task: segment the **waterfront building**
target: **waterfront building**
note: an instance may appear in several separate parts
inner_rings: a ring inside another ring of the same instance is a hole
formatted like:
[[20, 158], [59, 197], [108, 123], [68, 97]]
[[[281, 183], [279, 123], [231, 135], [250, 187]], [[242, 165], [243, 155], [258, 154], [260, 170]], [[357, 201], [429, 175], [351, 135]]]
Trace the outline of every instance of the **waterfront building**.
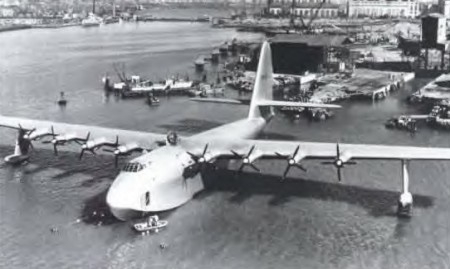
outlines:
[[16, 13], [14, 8], [10, 7], [0, 7], [0, 17], [14, 17]]
[[312, 0], [273, 0], [270, 4], [269, 9], [269, 13], [273, 15], [284, 15], [293, 14], [297, 16], [306, 17], [329, 18], [338, 16], [339, 12], [339, 5], [333, 3], [329, 0]]
[[347, 61], [349, 56], [349, 47], [352, 42], [350, 38], [340, 35], [307, 35], [285, 34], [280, 34], [271, 39], [271, 46], [273, 54], [273, 64], [275, 73], [292, 74], [303, 74], [306, 72], [311, 72], [315, 73], [333, 69], [339, 69], [341, 63]]
[[348, 0], [348, 17], [380, 17], [403, 18], [415, 18], [420, 15], [420, 6], [418, 0]]
[[313, 17], [315, 16], [319, 18], [336, 18], [339, 13], [339, 5], [331, 3], [329, 0], [324, 3], [320, 3], [319, 1], [313, 0], [296, 0], [292, 11], [296, 16], [309, 17]]
[[447, 19], [448, 20], [450, 20], [450, 0], [439, 0], [439, 12], [444, 15]]

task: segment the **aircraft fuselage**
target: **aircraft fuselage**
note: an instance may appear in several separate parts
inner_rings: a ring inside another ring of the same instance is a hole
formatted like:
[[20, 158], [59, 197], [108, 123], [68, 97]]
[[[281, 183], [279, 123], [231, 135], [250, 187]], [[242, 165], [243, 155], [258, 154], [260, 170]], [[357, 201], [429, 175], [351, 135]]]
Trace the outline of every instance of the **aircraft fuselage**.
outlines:
[[[113, 215], [119, 219], [124, 220], [128, 219], [137, 213], [166, 211], [180, 206], [189, 201], [198, 192], [204, 189], [204, 185], [199, 170], [195, 168], [193, 159], [181, 145], [168, 145], [156, 149], [132, 160], [123, 167], [121, 171], [112, 184], [108, 192], [106, 201]], [[247, 139], [256, 137], [263, 129], [267, 123], [265, 119], [261, 118], [254, 119], [245, 119], [230, 123], [196, 135], [191, 138], [198, 139], [199, 143], [212, 137], [217, 138], [223, 137], [228, 139], [232, 138], [241, 139]]]

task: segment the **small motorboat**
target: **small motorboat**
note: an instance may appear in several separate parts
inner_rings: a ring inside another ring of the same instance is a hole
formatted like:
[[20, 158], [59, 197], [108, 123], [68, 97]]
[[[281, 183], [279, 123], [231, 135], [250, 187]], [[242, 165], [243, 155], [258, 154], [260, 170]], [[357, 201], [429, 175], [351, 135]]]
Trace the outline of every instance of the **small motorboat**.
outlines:
[[67, 100], [65, 99], [64, 92], [60, 92], [60, 97], [58, 101], [57, 100], [57, 104], [61, 106], [65, 106], [67, 104]]
[[134, 229], [138, 232], [141, 232], [143, 235], [147, 233], [147, 234], [153, 232], [158, 234], [159, 230], [167, 226], [168, 225], [168, 221], [164, 220], [159, 220], [158, 216], [154, 215], [156, 216], [151, 216], [144, 222], [137, 223], [133, 225]]
[[153, 96], [148, 96], [147, 99], [147, 104], [150, 106], [158, 105], [160, 104], [160, 100], [157, 98]]

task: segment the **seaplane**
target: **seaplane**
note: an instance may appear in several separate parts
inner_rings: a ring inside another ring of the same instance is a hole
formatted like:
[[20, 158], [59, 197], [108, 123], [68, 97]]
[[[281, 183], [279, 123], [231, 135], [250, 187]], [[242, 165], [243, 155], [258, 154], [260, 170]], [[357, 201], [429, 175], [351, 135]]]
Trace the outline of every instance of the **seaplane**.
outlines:
[[280, 160], [286, 163], [286, 167], [280, 179], [284, 180], [293, 168], [307, 171], [302, 162], [307, 159], [313, 159], [336, 168], [338, 181], [342, 180], [341, 170], [348, 165], [354, 165], [359, 160], [399, 160], [402, 166], [402, 187], [398, 202], [398, 212], [408, 214], [412, 209], [413, 197], [409, 190], [409, 162], [419, 160], [450, 160], [450, 149], [398, 146], [290, 141], [260, 140], [255, 139], [274, 116], [274, 108], [290, 106], [295, 107], [332, 109], [341, 107], [333, 104], [320, 104], [301, 102], [278, 101], [273, 99], [273, 73], [271, 49], [269, 42], [263, 42], [257, 72], [247, 117], [191, 136], [179, 136], [175, 133], [161, 134], [37, 120], [13, 117], [0, 116], [0, 126], [15, 129], [18, 133], [14, 154], [5, 158], [5, 163], [16, 164], [29, 161], [29, 150], [33, 142], [41, 140], [53, 145], [56, 155], [59, 147], [69, 143], [76, 143], [80, 145], [80, 159], [86, 153], [96, 154], [101, 149], [107, 149], [118, 158], [136, 152], [142, 153], [123, 166], [107, 191], [106, 202], [113, 215], [120, 220], [126, 220], [146, 213], [166, 211], [179, 207], [191, 200], [194, 195], [205, 188], [202, 178], [202, 167], [224, 160], [236, 160], [240, 165], [239, 170], [249, 169], [260, 171], [254, 162], [260, 159]]

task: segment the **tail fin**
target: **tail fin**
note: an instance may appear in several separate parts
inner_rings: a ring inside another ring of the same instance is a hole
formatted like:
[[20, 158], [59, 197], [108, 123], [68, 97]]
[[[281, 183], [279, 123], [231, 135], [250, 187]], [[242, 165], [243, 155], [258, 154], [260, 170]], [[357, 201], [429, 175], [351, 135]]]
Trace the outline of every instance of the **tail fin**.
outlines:
[[266, 40], [262, 46], [258, 65], [257, 69], [256, 78], [254, 86], [252, 98], [250, 104], [250, 108], [248, 118], [269, 117], [274, 113], [272, 108], [261, 110], [259, 102], [273, 99], [273, 71], [271, 49], [269, 44]]
[[249, 119], [261, 117], [267, 119], [273, 116], [273, 107], [280, 106], [304, 107], [311, 108], [340, 108], [341, 106], [337, 105], [327, 104], [309, 103], [299, 102], [277, 101], [273, 101], [273, 71], [271, 49], [269, 44], [266, 40], [262, 46], [256, 76], [252, 98], [250, 104], [250, 108], [248, 117]]

